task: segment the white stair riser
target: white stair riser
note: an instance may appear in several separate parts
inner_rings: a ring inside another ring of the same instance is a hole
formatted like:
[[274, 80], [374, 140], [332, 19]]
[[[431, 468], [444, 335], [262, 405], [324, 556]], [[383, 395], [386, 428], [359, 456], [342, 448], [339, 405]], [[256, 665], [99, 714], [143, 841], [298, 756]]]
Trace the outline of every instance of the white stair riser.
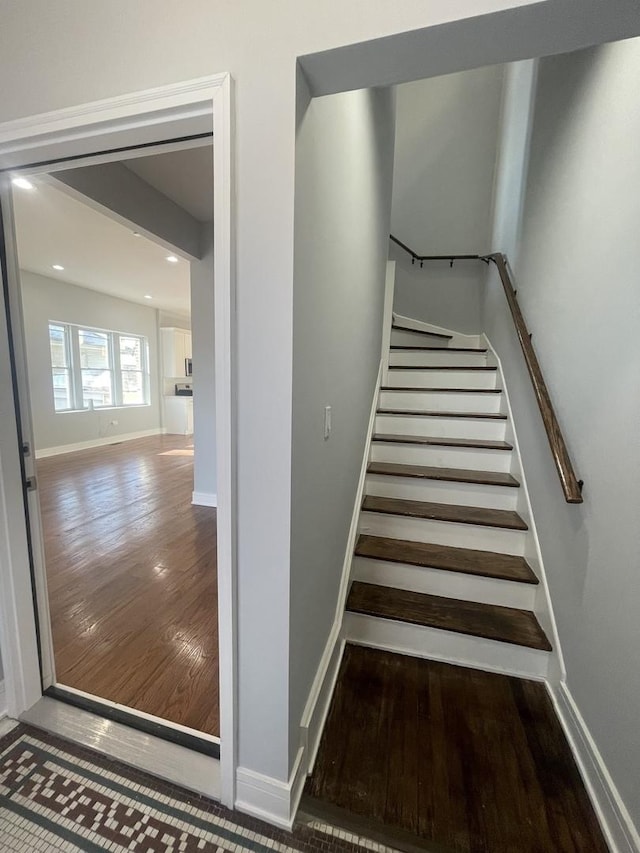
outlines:
[[391, 345], [414, 346], [446, 346], [450, 343], [448, 339], [434, 335], [428, 335], [421, 332], [415, 332], [396, 329], [392, 329], [391, 336]]
[[359, 523], [359, 532], [364, 534], [458, 547], [462, 547], [516, 555], [524, 555], [526, 531], [515, 530], [477, 525], [393, 515], [384, 513], [361, 511]]
[[389, 562], [359, 557], [354, 557], [352, 580], [450, 598], [534, 611], [536, 585], [477, 576], [456, 572]]
[[538, 679], [546, 678], [550, 655], [546, 652], [506, 643], [430, 628], [347, 612], [343, 624], [343, 635], [346, 640], [364, 645], [433, 660], [439, 660], [485, 670]]
[[497, 413], [501, 411], [502, 395], [498, 393], [483, 394], [470, 392], [462, 393], [438, 391], [432, 392], [419, 390], [403, 391], [397, 391], [381, 390], [379, 401], [379, 408], [404, 409], [410, 409], [416, 411], [487, 413]]
[[393, 387], [448, 388], [463, 388], [492, 389], [496, 387], [496, 371], [454, 370], [425, 370], [421, 369], [407, 370], [399, 368], [389, 370], [387, 385]]
[[395, 434], [460, 438], [472, 438], [486, 440], [504, 440], [506, 428], [506, 422], [502, 420], [484, 419], [427, 417], [404, 415], [392, 415], [378, 414], [376, 418], [374, 431], [378, 434]]
[[518, 497], [518, 488], [491, 486], [469, 483], [460, 483], [372, 474], [368, 474], [365, 483], [365, 494], [403, 499], [469, 506], [479, 506], [496, 509], [515, 510]]
[[487, 353], [476, 353], [449, 351], [439, 351], [429, 352], [428, 350], [414, 351], [391, 350], [389, 362], [390, 366], [435, 366], [442, 365], [451, 366], [455, 365], [465, 367], [487, 365]]
[[437, 445], [415, 445], [392, 442], [373, 441], [371, 447], [371, 461], [377, 461], [430, 466], [460, 468], [483, 471], [507, 472], [510, 471], [512, 451], [507, 451], [467, 448], [446, 447]]

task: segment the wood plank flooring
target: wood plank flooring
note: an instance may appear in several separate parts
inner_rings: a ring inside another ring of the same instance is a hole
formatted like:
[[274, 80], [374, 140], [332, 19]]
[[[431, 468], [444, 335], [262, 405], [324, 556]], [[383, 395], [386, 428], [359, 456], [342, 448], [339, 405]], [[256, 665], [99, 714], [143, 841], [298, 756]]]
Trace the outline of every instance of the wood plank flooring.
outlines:
[[360, 534], [356, 544], [355, 555], [368, 558], [428, 567], [480, 576], [534, 584], [538, 584], [538, 580], [524, 557], [492, 552], [382, 537]]
[[421, 849], [446, 853], [606, 853], [607, 848], [578, 771], [543, 684], [355, 646], [347, 645], [314, 771], [307, 784], [302, 809], [321, 815], [323, 808], [345, 810], [384, 832], [376, 836], [401, 849]]
[[509, 607], [457, 599], [362, 582], [354, 580], [345, 607], [350, 612], [484, 638], [550, 652], [552, 647], [543, 630], [532, 612]]
[[368, 473], [382, 475], [395, 476], [443, 481], [481, 484], [511, 487], [519, 487], [519, 482], [510, 474], [506, 472], [493, 472], [465, 469], [459, 469], [388, 462], [370, 462], [367, 469]]
[[193, 483], [193, 438], [172, 435], [145, 438], [39, 460], [37, 466], [57, 682], [212, 735], [219, 736], [216, 540], [216, 509], [191, 506]]
[[424, 501], [419, 501], [370, 495], [365, 495], [362, 506], [363, 511], [426, 519], [496, 527], [517, 530], [528, 530], [527, 526], [523, 519], [514, 511], [462, 505], [453, 505]]

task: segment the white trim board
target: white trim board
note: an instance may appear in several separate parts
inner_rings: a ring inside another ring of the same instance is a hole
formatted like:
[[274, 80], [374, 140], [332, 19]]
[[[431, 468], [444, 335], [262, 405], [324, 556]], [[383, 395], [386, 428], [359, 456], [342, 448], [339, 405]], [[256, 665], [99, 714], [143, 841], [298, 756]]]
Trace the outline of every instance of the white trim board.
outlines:
[[562, 682], [558, 684], [547, 684], [557, 714], [568, 740], [582, 777], [612, 853], [640, 853], [640, 834], [620, 795], [592, 736], [566, 683]]
[[20, 720], [33, 726], [122, 761], [127, 764], [178, 784], [188, 789], [216, 799], [220, 799], [220, 761], [121, 724], [48, 697], [43, 697], [31, 709], [20, 715]]
[[106, 446], [137, 439], [147, 437], [165, 434], [165, 429], [159, 427], [151, 429], [133, 432], [120, 435], [112, 435], [90, 440], [47, 448], [37, 449], [35, 455], [36, 459], [42, 459], [64, 454], [97, 447]]
[[192, 505], [196, 505], [210, 507], [217, 507], [217, 495], [213, 493], [209, 493], [194, 491], [192, 493]]
[[563, 654], [540, 544], [535, 518], [533, 513], [523, 457], [519, 444], [517, 426], [510, 400], [509, 390], [500, 357], [487, 335], [483, 333], [480, 337], [487, 348], [489, 358], [495, 358], [502, 390], [503, 406], [506, 405], [506, 414], [508, 414], [506, 439], [512, 442], [514, 450], [514, 458], [518, 460], [518, 470], [510, 472], [520, 481], [519, 500], [524, 501], [524, 507], [520, 506], [518, 510], [529, 526], [528, 537], [534, 548], [534, 555], [524, 553], [529, 559], [539, 580], [538, 594], [538, 605], [533, 608], [536, 616], [548, 636], [553, 648], [551, 654], [548, 675], [551, 681], [561, 681], [566, 677], [566, 673]]
[[[0, 170], [0, 189], [7, 214], [5, 225], [11, 226], [10, 171], [30, 163], [78, 157], [119, 147], [216, 130], [212, 153], [215, 181], [212, 217], [214, 235], [215, 325], [216, 408], [218, 606], [221, 740], [223, 744], [219, 790], [223, 804], [234, 807], [237, 753], [236, 738], [236, 518], [234, 354], [234, 319], [235, 315], [233, 86], [227, 72], [11, 121], [0, 123]], [[0, 373], [10, 391], [0, 414], [0, 526], [4, 535], [0, 537], [0, 629], [2, 636], [8, 711], [15, 718], [40, 702], [41, 686], [35, 642], [36, 629], [29, 573], [20, 463], [20, 440], [33, 444], [32, 435], [17, 436], [13, 410], [13, 385], [5, 367], [9, 362], [2, 309], [0, 313]], [[10, 297], [17, 306], [17, 263], [13, 244], [7, 245]], [[47, 165], [29, 171], [52, 172], [59, 168], [72, 168], [73, 162], [67, 159], [63, 164]], [[119, 155], [105, 154], [98, 159], [106, 163]], [[24, 397], [23, 378], [19, 375], [18, 391]], [[43, 566], [35, 565], [39, 574], [44, 574]], [[24, 462], [32, 467], [33, 457]], [[174, 772], [179, 775], [178, 761]]]
[[304, 747], [299, 747], [289, 780], [286, 783], [239, 766], [237, 772], [237, 792], [236, 809], [289, 831], [292, 829], [298, 802], [301, 796], [306, 776], [304, 761]]
[[393, 323], [397, 322], [408, 327], [409, 331], [413, 330], [418, 331], [431, 332], [435, 334], [446, 335], [452, 336], [449, 342], [450, 347], [459, 344], [463, 344], [467, 346], [479, 346], [479, 341], [482, 333], [472, 334], [468, 334], [462, 333], [443, 327], [438, 326], [424, 321], [398, 314], [393, 311]]

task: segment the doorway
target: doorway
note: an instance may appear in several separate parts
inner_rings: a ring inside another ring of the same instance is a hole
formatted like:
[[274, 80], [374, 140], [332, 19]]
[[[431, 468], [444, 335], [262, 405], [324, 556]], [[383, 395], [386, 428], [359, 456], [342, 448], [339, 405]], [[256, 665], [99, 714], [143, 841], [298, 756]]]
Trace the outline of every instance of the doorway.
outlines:
[[[49, 613], [53, 663], [55, 690], [74, 690], [74, 699], [95, 697], [219, 739], [216, 617], [215, 500], [203, 505], [203, 493], [215, 498], [215, 434], [212, 271], [207, 247], [213, 207], [213, 152], [209, 139], [198, 147], [151, 153], [133, 159], [35, 176], [23, 172], [11, 181], [27, 363], [29, 405], [48, 600], [40, 610]], [[192, 372], [191, 289], [197, 313], [209, 316], [196, 324], [196, 363], [204, 363], [196, 378]], [[105, 178], [118, 190], [117, 194], [105, 195]], [[174, 240], [169, 250], [153, 230]], [[129, 213], [135, 199], [142, 201], [138, 215]], [[125, 213], [137, 218], [126, 225], [121, 219]], [[199, 439], [194, 443], [194, 419]]]
[[[190, 138], [203, 136], [212, 116], [218, 131], [217, 138], [218, 144], [214, 149], [215, 168], [219, 178], [212, 216], [217, 246], [212, 258], [216, 281], [216, 377], [216, 430], [218, 437], [216, 444], [216, 456], [224, 461], [218, 467], [217, 501], [218, 505], [218, 534], [216, 550], [221, 577], [218, 592], [219, 611], [223, 614], [218, 627], [222, 668], [220, 676], [220, 696], [221, 724], [219, 728], [220, 741], [224, 739], [227, 762], [221, 760], [222, 784], [217, 777], [213, 786], [212, 778], [218, 774], [213, 771], [206, 782], [196, 782], [194, 786], [206, 793], [220, 796], [223, 802], [233, 802], [233, 786], [229, 782], [233, 777], [233, 680], [234, 666], [233, 615], [234, 601], [232, 513], [233, 501], [232, 479], [233, 464], [230, 449], [232, 411], [230, 377], [231, 350], [230, 317], [230, 220], [230, 127], [229, 122], [230, 96], [228, 76], [224, 75], [186, 87], [191, 92], [192, 106], [191, 115], [185, 118], [183, 87], [172, 87], [155, 93], [155, 100], [147, 93], [138, 101], [134, 98], [122, 99], [126, 104], [114, 99], [109, 122], [101, 126], [101, 134], [91, 125], [96, 119], [90, 104], [81, 117], [76, 118], [75, 137], [71, 142], [72, 133], [42, 133], [42, 128], [34, 122], [33, 139], [26, 145], [14, 144], [10, 152], [1, 152], [3, 176], [2, 200], [3, 204], [5, 251], [3, 257], [3, 279], [7, 317], [15, 334], [12, 344], [13, 379], [12, 383], [15, 396], [20, 398], [21, 406], [18, 415], [18, 444], [16, 444], [16, 425], [14, 420], [13, 432], [3, 429], [3, 444], [0, 450], [4, 470], [10, 470], [13, 464], [13, 482], [15, 493], [7, 496], [7, 504], [11, 503], [15, 509], [18, 490], [24, 494], [24, 506], [29, 511], [31, 526], [14, 527], [8, 542], [16, 559], [11, 560], [8, 582], [9, 596], [3, 596], [1, 617], [5, 624], [7, 637], [15, 630], [16, 643], [5, 643], [7, 694], [10, 713], [18, 718], [37, 704], [40, 696], [53, 686], [55, 692], [58, 680], [56, 676], [56, 651], [47, 627], [51, 622], [43, 566], [39, 565], [38, 554], [46, 550], [47, 523], [45, 517], [39, 524], [39, 510], [36, 494], [40, 486], [51, 489], [49, 496], [60, 488], [60, 483], [69, 477], [70, 465], [59, 466], [56, 474], [56, 462], [72, 454], [53, 454], [39, 463], [37, 459], [37, 444], [33, 439], [33, 424], [29, 407], [24, 404], [30, 360], [24, 355], [30, 344], [15, 331], [23, 328], [23, 313], [15, 283], [18, 279], [18, 259], [14, 250], [14, 213], [11, 202], [9, 183], [12, 178], [26, 175], [35, 176], [71, 167], [77, 167], [91, 155], [91, 164], [111, 163], [135, 149], [154, 147], [158, 153], [166, 153], [163, 143], [168, 139], [187, 144]], [[123, 375], [134, 373], [134, 365], [127, 363], [122, 370], [122, 358], [136, 361], [135, 369], [144, 374], [144, 341], [125, 328], [111, 329], [83, 323], [61, 323], [58, 317], [58, 328], [49, 330], [49, 348], [52, 355], [51, 334], [55, 333], [58, 337], [58, 353], [74, 348], [93, 348], [93, 358], [103, 345], [119, 365], [120, 375], [116, 370], [117, 364], [110, 363], [89, 368], [94, 383], [110, 385], [106, 376], [111, 371], [113, 382], [109, 394], [125, 393], [125, 380], [138, 379], [137, 389], [127, 388], [127, 394], [144, 393], [144, 383], [147, 379]], [[191, 456], [188, 436], [172, 437], [163, 435], [159, 436], [165, 444], [153, 448], [152, 455], [159, 464], [173, 465], [175, 472], [188, 467]], [[199, 732], [215, 727], [209, 722], [201, 718], [196, 727], [167, 718], [174, 729], [194, 729]], [[59, 385], [57, 397], [72, 395], [74, 378], [68, 374]], [[157, 714], [143, 710], [139, 717], [151, 717], [150, 725], [140, 725], [141, 729], [157, 734], [156, 721]], [[76, 467], [88, 474], [88, 482], [96, 481], [91, 472], [91, 460], [84, 457], [84, 465], [76, 455]], [[112, 466], [117, 470], [117, 455], [124, 452], [120, 444], [108, 443]], [[72, 370], [71, 360], [68, 365], [61, 363], [55, 365], [58, 377]], [[163, 774], [184, 785], [184, 767], [181, 771], [171, 776], [171, 771]], [[95, 387], [89, 396], [95, 398], [97, 393], [100, 402], [105, 402], [104, 388]], [[89, 700], [101, 694], [75, 687], [76, 692], [90, 694]], [[190, 479], [186, 498], [194, 498], [194, 484]], [[205, 512], [211, 509], [193, 505], [193, 513]], [[102, 407], [94, 401], [89, 400], [88, 410]], [[144, 457], [144, 447], [138, 446], [138, 462]], [[67, 579], [60, 582], [60, 588], [72, 586]], [[76, 376], [76, 388], [83, 390], [82, 376], [79, 383]], [[114, 481], [123, 487], [122, 478], [116, 475]], [[115, 718], [107, 710], [103, 709], [105, 718]], [[96, 669], [104, 671], [110, 669], [104, 663]], [[84, 448], [78, 453], [85, 454], [95, 448]], [[30, 567], [25, 563], [27, 554], [32, 558]], [[85, 668], [90, 675], [95, 668], [90, 665]], [[108, 700], [114, 705], [127, 704], [120, 701]], [[180, 599], [180, 590], [175, 590], [175, 599]], [[75, 561], [66, 559], [67, 569]], [[185, 706], [193, 706], [192, 702], [187, 698]], [[104, 104], [98, 112], [104, 117]], [[144, 639], [140, 639], [141, 648], [146, 646]], [[136, 113], [136, 109], [143, 109], [143, 115]], [[24, 123], [20, 133], [25, 136]], [[117, 529], [119, 523], [114, 520], [113, 524]], [[159, 696], [165, 692], [157, 688]], [[82, 504], [82, 495], [76, 499]], [[115, 428], [119, 424], [107, 424]], [[49, 529], [56, 526], [55, 520]], [[62, 334], [62, 348], [59, 343]], [[11, 447], [11, 437], [15, 446]], [[130, 680], [125, 676], [122, 681]], [[50, 377], [54, 385], [56, 380]]]

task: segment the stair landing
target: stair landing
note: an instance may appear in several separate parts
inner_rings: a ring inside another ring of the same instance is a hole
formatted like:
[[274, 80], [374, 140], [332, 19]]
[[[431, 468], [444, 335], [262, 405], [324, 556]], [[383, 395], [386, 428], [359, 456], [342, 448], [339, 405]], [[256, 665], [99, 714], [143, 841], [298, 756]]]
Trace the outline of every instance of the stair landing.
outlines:
[[307, 783], [300, 811], [406, 851], [426, 850], [446, 853], [562, 851], [568, 853], [606, 853], [607, 846], [546, 689], [540, 683], [347, 644], [314, 771]]

